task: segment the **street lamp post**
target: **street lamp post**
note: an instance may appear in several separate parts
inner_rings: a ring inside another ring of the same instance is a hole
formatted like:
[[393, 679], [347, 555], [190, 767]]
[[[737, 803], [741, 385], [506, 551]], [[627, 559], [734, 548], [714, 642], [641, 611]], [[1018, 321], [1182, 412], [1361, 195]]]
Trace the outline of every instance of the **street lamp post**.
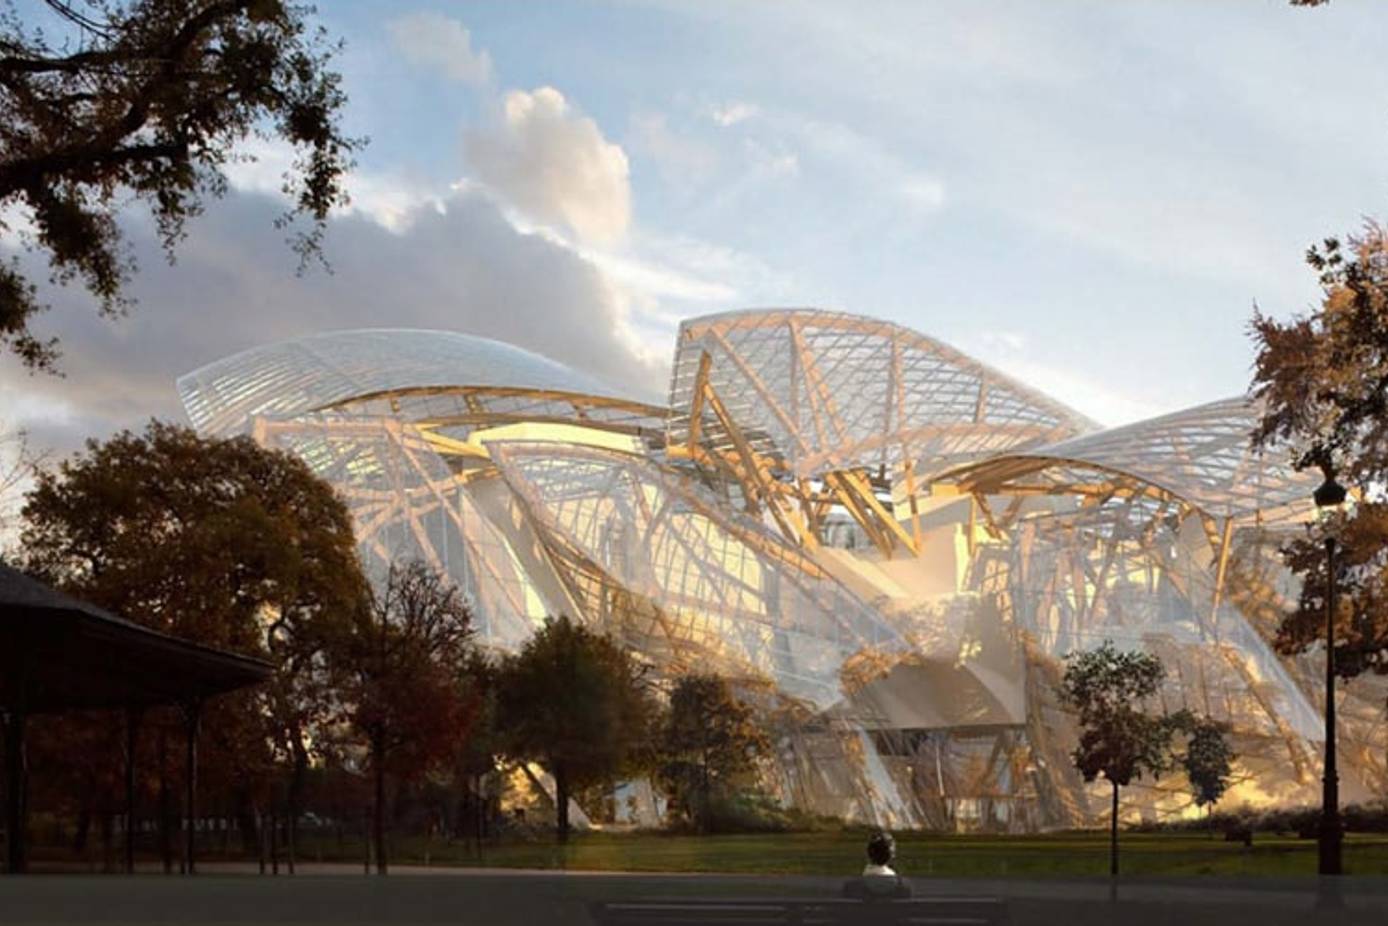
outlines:
[[[1338, 803], [1338, 776], [1336, 762], [1335, 675], [1334, 625], [1336, 602], [1336, 562], [1337, 540], [1327, 533], [1324, 542], [1327, 559], [1325, 727], [1325, 745], [1322, 810], [1318, 849], [1319, 861], [1318, 872], [1322, 875], [1340, 875], [1342, 871], [1342, 834]], [[1328, 513], [1339, 508], [1345, 502], [1346, 490], [1335, 479], [1333, 473], [1327, 473], [1325, 481], [1314, 492], [1314, 500], [1319, 512]]]

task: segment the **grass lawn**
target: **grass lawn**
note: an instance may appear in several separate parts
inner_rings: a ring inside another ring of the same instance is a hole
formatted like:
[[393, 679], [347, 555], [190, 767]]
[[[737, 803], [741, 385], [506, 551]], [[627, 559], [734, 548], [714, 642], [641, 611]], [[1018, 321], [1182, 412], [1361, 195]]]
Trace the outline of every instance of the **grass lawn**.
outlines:
[[[577, 836], [564, 848], [549, 842], [521, 842], [485, 847], [480, 859], [471, 847], [417, 839], [399, 839], [391, 853], [396, 864], [424, 864], [444, 865], [613, 871], [756, 873], [842, 875], [858, 871], [863, 862], [864, 833], [850, 830], [806, 833], [698, 837], [652, 833], [595, 833]], [[969, 836], [898, 832], [898, 870], [908, 876], [1097, 876], [1107, 874], [1107, 833], [1093, 832], [1021, 836]], [[1202, 834], [1120, 834], [1120, 854], [1123, 873], [1138, 875], [1310, 875], [1316, 873], [1316, 841], [1259, 833], [1251, 849]], [[1352, 835], [1345, 844], [1345, 868], [1351, 874], [1388, 875], [1388, 835]], [[363, 857], [361, 843], [304, 840], [300, 858], [358, 862]]]

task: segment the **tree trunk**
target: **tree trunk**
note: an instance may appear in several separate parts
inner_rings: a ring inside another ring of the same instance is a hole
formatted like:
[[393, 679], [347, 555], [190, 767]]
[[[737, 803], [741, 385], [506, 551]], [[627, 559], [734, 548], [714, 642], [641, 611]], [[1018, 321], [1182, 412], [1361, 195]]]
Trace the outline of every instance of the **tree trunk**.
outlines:
[[241, 850], [244, 855], [255, 855], [259, 858], [262, 845], [261, 828], [258, 821], [259, 813], [251, 799], [248, 788], [243, 786], [236, 789], [234, 800], [234, 813], [240, 838]]
[[706, 835], [710, 833], [712, 820], [709, 769], [707, 759], [701, 766], [701, 783], [700, 787], [701, 795], [701, 811], [700, 830]]
[[1119, 872], [1118, 836], [1119, 786], [1115, 781], [1112, 785], [1112, 796], [1110, 830], [1110, 877], [1116, 877]]
[[388, 874], [388, 865], [385, 840], [385, 799], [386, 795], [384, 761], [384, 745], [378, 741], [373, 744], [372, 760], [374, 783], [374, 800], [372, 826], [372, 839], [375, 849], [377, 874], [382, 875]]
[[82, 855], [86, 852], [92, 819], [92, 812], [90, 807], [84, 805], [80, 810], [73, 840], [73, 850], [75, 854]]
[[567, 843], [570, 829], [569, 812], [569, 785], [567, 773], [562, 764], [556, 764], [554, 771], [555, 789], [556, 819], [558, 842], [562, 844]]
[[113, 845], [113, 818], [109, 812], [103, 812], [101, 816], [100, 831], [102, 847], [102, 871], [109, 874], [113, 869], [112, 849]]
[[472, 792], [475, 812], [471, 821], [476, 855], [480, 859], [482, 855], [482, 842], [485, 829], [485, 815], [487, 811], [487, 803], [482, 791], [482, 777], [480, 773], [472, 776], [473, 783]]

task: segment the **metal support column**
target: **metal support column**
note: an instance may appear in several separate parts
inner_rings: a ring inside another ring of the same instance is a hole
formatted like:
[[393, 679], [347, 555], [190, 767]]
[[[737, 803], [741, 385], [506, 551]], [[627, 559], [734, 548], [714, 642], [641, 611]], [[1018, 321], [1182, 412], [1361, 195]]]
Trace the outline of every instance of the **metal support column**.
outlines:
[[1325, 541], [1327, 560], [1326, 633], [1325, 715], [1325, 745], [1322, 816], [1319, 844], [1319, 874], [1324, 875], [1340, 875], [1342, 871], [1342, 835], [1338, 804], [1338, 777], [1336, 757], [1335, 658], [1334, 628], [1336, 603], [1336, 539], [1327, 537]]
[[27, 809], [27, 774], [25, 744], [26, 715], [22, 706], [17, 706], [5, 713], [3, 734], [4, 739], [7, 849], [7, 871], [12, 874], [24, 873], [27, 868], [26, 839]]
[[136, 771], [136, 756], [138, 733], [142, 713], [139, 708], [127, 707], [125, 714], [126, 737], [125, 744], [125, 825], [124, 866], [127, 874], [133, 874], [135, 870], [136, 789], [135, 785]]
[[191, 700], [184, 705], [186, 754], [185, 781], [185, 870], [188, 875], [196, 874], [195, 857], [196, 824], [197, 818], [198, 751], [198, 743], [203, 705], [201, 700]]

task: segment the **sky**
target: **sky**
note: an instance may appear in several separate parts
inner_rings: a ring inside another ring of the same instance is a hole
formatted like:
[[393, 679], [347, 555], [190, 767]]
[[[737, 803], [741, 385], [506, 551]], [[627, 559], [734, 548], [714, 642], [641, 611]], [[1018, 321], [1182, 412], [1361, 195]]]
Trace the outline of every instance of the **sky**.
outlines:
[[349, 134], [370, 136], [349, 184], [354, 202], [331, 220], [325, 249], [333, 271], [299, 269], [273, 219], [285, 208], [278, 189], [292, 152], [259, 140], [247, 148], [258, 160], [232, 165], [230, 193], [193, 222], [172, 266], [161, 257], [146, 217], [133, 209], [121, 219], [141, 268], [130, 290], [139, 303], [126, 319], [102, 320], [84, 292], [46, 289], [52, 307], [33, 327], [63, 340], [62, 377], [28, 374], [12, 356], [0, 357], [0, 421], [58, 455], [154, 416], [185, 421], [173, 384], [179, 374], [248, 347], [319, 331], [360, 327], [434, 327], [507, 340], [604, 378], [646, 399], [663, 398], [679, 320], [740, 307], [826, 307], [886, 318], [942, 340], [1110, 425], [1244, 392], [1254, 352], [1246, 329], [1254, 306], [1278, 318], [1312, 309], [1319, 289], [1302, 257], [1308, 244], [1383, 216], [1388, 172], [1388, 5], [1344, 0], [1309, 11], [1274, 0], [1127, 2], [693, 2], [393, 3], [332, 1], [317, 17], [346, 43], [341, 57]]

